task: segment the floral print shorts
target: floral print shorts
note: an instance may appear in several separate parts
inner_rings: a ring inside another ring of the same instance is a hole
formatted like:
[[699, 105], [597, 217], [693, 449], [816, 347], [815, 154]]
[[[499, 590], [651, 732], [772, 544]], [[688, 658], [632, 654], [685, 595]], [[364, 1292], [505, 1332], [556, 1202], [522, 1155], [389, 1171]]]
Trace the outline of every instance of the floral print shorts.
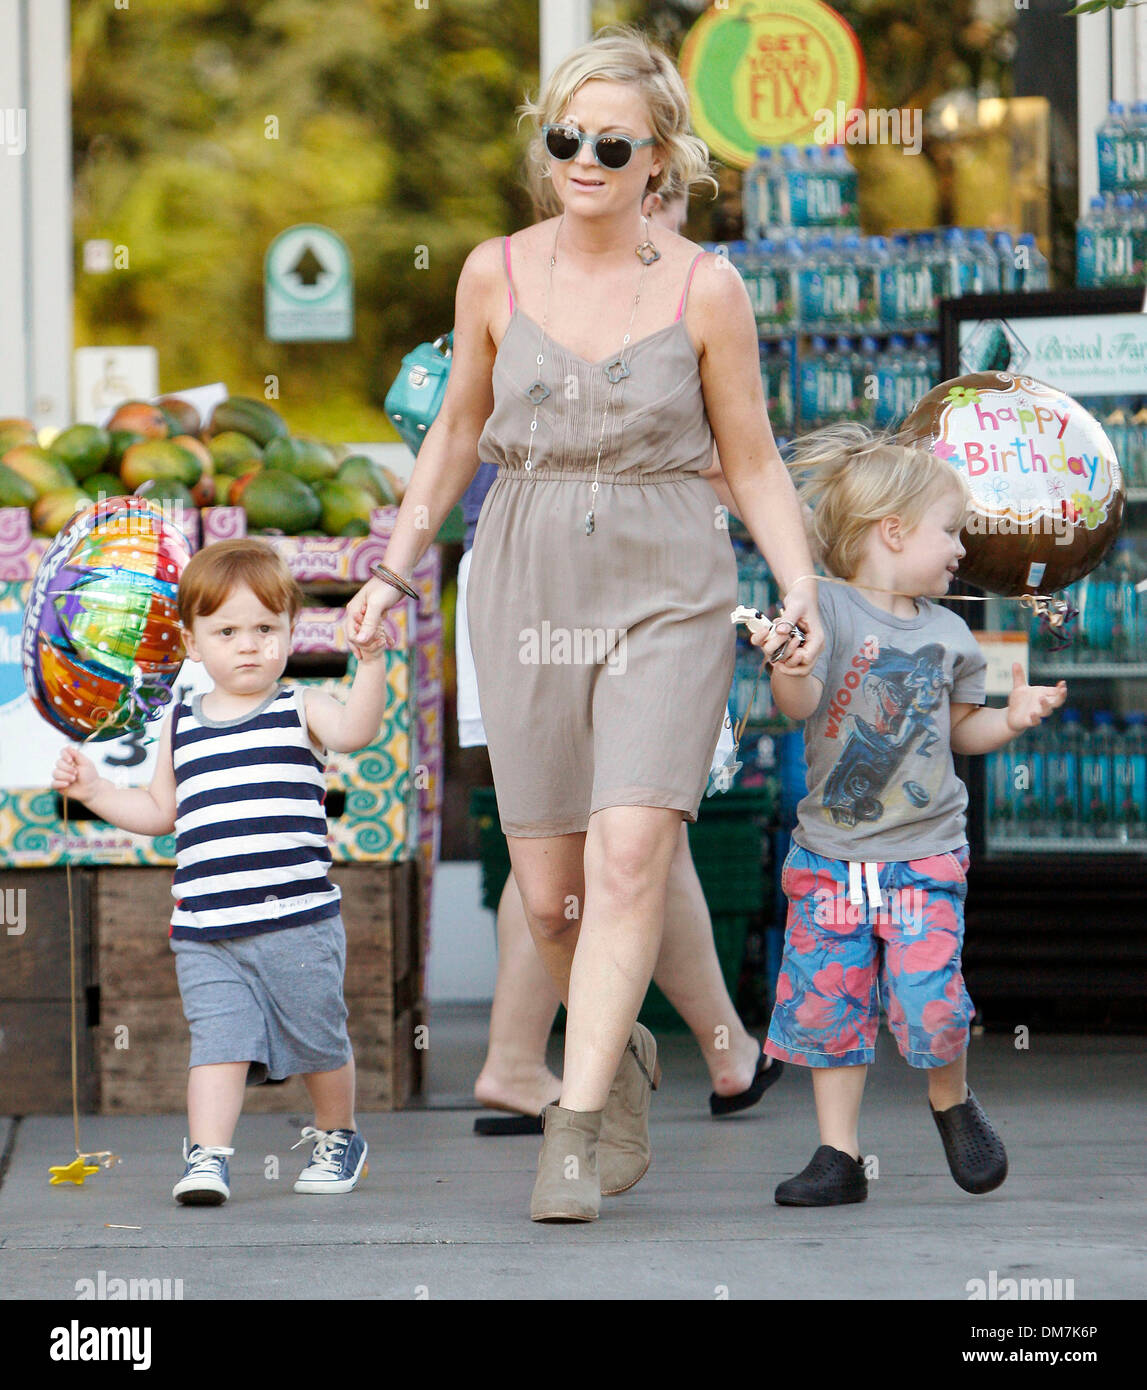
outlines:
[[789, 901], [784, 950], [765, 1050], [768, 1055], [814, 1068], [872, 1063], [881, 1005], [902, 1055], [913, 1068], [938, 1067], [954, 1061], [967, 1049], [973, 1008], [960, 970], [969, 856], [968, 846], [917, 860], [861, 866], [821, 856], [794, 843], [782, 869], [782, 888]]

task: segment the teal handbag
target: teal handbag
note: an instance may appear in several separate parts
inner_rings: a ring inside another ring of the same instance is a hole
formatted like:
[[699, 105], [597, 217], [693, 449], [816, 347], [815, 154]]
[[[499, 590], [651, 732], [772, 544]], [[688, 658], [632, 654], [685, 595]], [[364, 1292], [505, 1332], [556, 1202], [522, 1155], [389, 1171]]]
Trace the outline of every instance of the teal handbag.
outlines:
[[452, 330], [429, 343], [422, 343], [404, 357], [400, 370], [386, 395], [384, 405], [385, 412], [416, 456], [427, 431], [438, 414], [445, 392], [451, 364], [453, 334]]

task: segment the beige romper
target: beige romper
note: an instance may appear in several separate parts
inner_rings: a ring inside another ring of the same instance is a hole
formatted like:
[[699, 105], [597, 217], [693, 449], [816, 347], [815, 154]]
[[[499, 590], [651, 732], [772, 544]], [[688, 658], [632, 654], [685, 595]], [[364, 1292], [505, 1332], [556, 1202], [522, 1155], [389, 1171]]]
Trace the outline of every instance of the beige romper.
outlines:
[[506, 238], [511, 317], [493, 367], [494, 408], [479, 439], [479, 458], [499, 465], [476, 526], [468, 588], [469, 629], [502, 829], [506, 835], [536, 837], [586, 831], [590, 814], [610, 805], [672, 807], [694, 822], [706, 785], [734, 674], [735, 631], [729, 615], [737, 603], [737, 565], [715, 492], [699, 474], [710, 465], [712, 445], [698, 363], [683, 317], [693, 261], [674, 322], [630, 344], [626, 358], [632, 374], [617, 385], [603, 443], [593, 535], [584, 533], [606, 393], [605, 362], [590, 363], [546, 336], [540, 377], [551, 391], [539, 409], [531, 472], [524, 471], [534, 407], [526, 392], [536, 377], [540, 325], [515, 307]]

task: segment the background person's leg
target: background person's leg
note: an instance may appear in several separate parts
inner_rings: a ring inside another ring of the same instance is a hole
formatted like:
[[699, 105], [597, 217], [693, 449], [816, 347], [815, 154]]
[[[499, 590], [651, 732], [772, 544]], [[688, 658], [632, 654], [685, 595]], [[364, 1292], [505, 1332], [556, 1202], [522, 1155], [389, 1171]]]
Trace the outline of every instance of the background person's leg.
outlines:
[[536, 949], [513, 871], [508, 875], [499, 903], [497, 918], [498, 962], [486, 1058], [473, 1090], [476, 1098], [485, 1106], [536, 1116], [560, 1094], [561, 1082], [546, 1066], [546, 1049], [560, 997]]
[[727, 1096], [742, 1092], [751, 1086], [761, 1054], [760, 1044], [746, 1031], [726, 988], [714, 942], [711, 917], [691, 855], [686, 823], [683, 819], [669, 877], [663, 939], [653, 979], [693, 1033], [709, 1070], [715, 1093]]

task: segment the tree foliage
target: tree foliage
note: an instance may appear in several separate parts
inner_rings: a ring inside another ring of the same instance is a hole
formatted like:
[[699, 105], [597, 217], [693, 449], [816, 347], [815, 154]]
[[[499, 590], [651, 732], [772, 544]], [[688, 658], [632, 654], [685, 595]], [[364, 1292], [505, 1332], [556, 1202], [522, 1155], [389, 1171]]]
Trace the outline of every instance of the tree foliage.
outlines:
[[[76, 241], [103, 237], [127, 249], [127, 267], [99, 276], [76, 269], [78, 343], [151, 343], [159, 348], [163, 390], [223, 379], [234, 393], [262, 395], [266, 376], [278, 377], [281, 407], [294, 428], [346, 439], [395, 438], [380, 406], [405, 351], [451, 326], [457, 271], [475, 243], [530, 220], [530, 203], [520, 179], [526, 129], [517, 129], [514, 109], [537, 84], [537, 0], [242, 0], [136, 0], [125, 10], [102, 0], [73, 0], [73, 85]], [[328, 224], [349, 243], [355, 270], [356, 338], [348, 343], [287, 344], [267, 342], [263, 326], [263, 255], [273, 236], [294, 223]], [[426, 269], [415, 268], [418, 247], [425, 247]]]

